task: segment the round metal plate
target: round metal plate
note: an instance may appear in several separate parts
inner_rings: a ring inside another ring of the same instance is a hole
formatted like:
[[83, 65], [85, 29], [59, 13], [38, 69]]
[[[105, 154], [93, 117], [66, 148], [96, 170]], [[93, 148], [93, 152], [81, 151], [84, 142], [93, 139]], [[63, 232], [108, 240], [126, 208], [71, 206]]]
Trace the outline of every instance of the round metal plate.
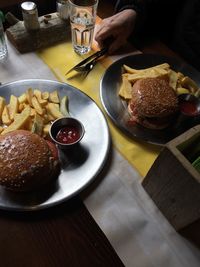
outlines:
[[193, 121], [187, 125], [180, 125], [175, 118], [174, 123], [167, 128], [163, 130], [153, 130], [145, 128], [137, 124], [131, 126], [127, 123], [129, 119], [129, 116], [127, 110], [127, 103], [121, 99], [118, 95], [119, 90], [121, 82], [122, 70], [123, 65], [125, 64], [133, 68], [140, 69], [151, 67], [163, 63], [169, 63], [172, 69], [179, 71], [193, 79], [200, 86], [200, 73], [190, 66], [181, 61], [176, 59], [158, 55], [148, 54], [139, 54], [125, 57], [113, 63], [106, 71], [101, 81], [100, 91], [101, 99], [103, 105], [105, 110], [112, 120], [117, 126], [121, 130], [130, 137], [140, 139], [144, 141], [158, 145], [163, 145], [182, 133], [189, 128], [199, 123], [199, 120]]
[[77, 89], [67, 84], [48, 80], [31, 80], [24, 80], [2, 85], [0, 88], [0, 95], [6, 98], [8, 103], [11, 94], [18, 96], [25, 92], [30, 87], [34, 89], [36, 88], [42, 91], [49, 91], [58, 90], [60, 97], [67, 95], [69, 99], [69, 109], [70, 115], [80, 120], [83, 124], [85, 128], [85, 134], [80, 143], [79, 147], [71, 151], [59, 151], [62, 168], [61, 172], [56, 182], [48, 186], [44, 189], [40, 191], [31, 193], [17, 193], [11, 192], [0, 187], [0, 208], [10, 210], [18, 210], [22, 211], [37, 210], [49, 207], [65, 201], [78, 193], [82, 190], [93, 180], [103, 167], [110, 147], [110, 137], [107, 123], [101, 111], [92, 99]]

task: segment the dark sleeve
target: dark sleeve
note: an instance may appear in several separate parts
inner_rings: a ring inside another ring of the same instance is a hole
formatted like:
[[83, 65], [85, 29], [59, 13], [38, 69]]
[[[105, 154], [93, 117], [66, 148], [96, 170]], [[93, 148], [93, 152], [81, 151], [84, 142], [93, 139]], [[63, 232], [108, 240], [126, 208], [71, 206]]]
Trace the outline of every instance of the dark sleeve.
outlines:
[[135, 11], [140, 13], [144, 11], [145, 9], [146, 3], [147, 5], [148, 0], [144, 1], [146, 0], [118, 0], [115, 7], [115, 12], [119, 12], [124, 10], [127, 9], [134, 9]]
[[115, 12], [119, 12], [128, 9], [134, 9], [137, 14], [137, 19], [136, 24], [137, 32], [145, 31], [145, 34], [156, 34], [160, 32], [164, 34], [173, 30], [175, 20], [180, 11], [180, 8], [186, 0], [118, 0], [115, 7]]
[[137, 24], [139, 24], [139, 26], [144, 24], [148, 17], [150, 10], [154, 10], [157, 5], [159, 4], [160, 0], [118, 0], [115, 7], [115, 13], [122, 11], [126, 9], [134, 9], [136, 12], [138, 16]]

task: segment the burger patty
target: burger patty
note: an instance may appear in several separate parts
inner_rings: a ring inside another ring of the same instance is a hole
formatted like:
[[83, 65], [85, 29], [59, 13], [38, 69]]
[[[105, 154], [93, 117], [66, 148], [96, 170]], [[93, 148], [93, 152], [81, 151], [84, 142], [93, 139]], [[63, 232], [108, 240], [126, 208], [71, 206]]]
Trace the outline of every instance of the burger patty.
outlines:
[[174, 90], [169, 86], [169, 82], [167, 80], [159, 78], [147, 78], [136, 81], [133, 87], [131, 103], [134, 105], [137, 110], [137, 114], [141, 117], [162, 117], [167, 116], [175, 112], [178, 108], [178, 101], [177, 96]]
[[130, 122], [132, 122], [137, 123], [147, 128], [152, 129], [162, 129], [166, 128], [169, 124], [172, 118], [172, 116], [171, 114], [167, 116], [163, 117], [148, 117], [140, 116], [137, 114], [137, 110], [135, 108], [133, 104], [129, 103], [128, 108], [129, 113], [131, 116]]
[[44, 139], [39, 136], [28, 131], [23, 130], [19, 130], [0, 136], [0, 170], [1, 168], [0, 177], [0, 184], [4, 186], [9, 189], [17, 191], [27, 191], [35, 189], [45, 184], [52, 179], [56, 169], [57, 169], [58, 161], [55, 160], [47, 143]]

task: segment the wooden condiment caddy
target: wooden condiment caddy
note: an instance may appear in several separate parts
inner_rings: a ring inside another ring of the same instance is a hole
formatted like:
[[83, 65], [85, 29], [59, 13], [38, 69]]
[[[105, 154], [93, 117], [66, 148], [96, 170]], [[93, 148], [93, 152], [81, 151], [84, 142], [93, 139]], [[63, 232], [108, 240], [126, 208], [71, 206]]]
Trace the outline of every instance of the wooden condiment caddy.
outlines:
[[40, 27], [38, 30], [32, 31], [27, 31], [24, 25], [24, 22], [19, 20], [10, 13], [6, 13], [6, 19], [11, 26], [5, 31], [9, 40], [16, 48], [20, 53], [24, 53], [34, 51], [54, 44], [60, 41], [67, 39], [71, 35], [70, 31], [69, 20], [64, 20], [59, 17], [58, 13], [53, 13], [49, 14], [39, 17], [39, 21]]
[[173, 226], [176, 230], [180, 230], [194, 222], [200, 219], [200, 173], [193, 167], [191, 162], [198, 156], [200, 155], [200, 125], [197, 125], [166, 144], [144, 179], [142, 183], [143, 187], [150, 196], [161, 211]]

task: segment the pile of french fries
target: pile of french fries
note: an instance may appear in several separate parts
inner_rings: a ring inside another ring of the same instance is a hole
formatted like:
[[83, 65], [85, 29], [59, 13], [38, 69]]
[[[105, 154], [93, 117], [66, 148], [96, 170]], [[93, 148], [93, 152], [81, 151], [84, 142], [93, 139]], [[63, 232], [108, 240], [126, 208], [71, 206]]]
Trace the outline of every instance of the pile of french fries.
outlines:
[[0, 96], [0, 134], [2, 135], [12, 131], [21, 129], [28, 130], [41, 136], [45, 138], [48, 136], [50, 126], [52, 121], [65, 116], [69, 116], [68, 109], [68, 99], [65, 95], [61, 100], [56, 89], [52, 92], [43, 92], [37, 89], [28, 88], [23, 94], [18, 97], [11, 95], [10, 99], [8, 104], [6, 104], [6, 99]]
[[172, 69], [168, 63], [162, 63], [164, 64], [157, 65], [149, 68], [143, 69], [134, 69], [126, 65], [123, 65], [124, 72], [122, 75], [122, 83], [120, 87], [119, 94], [119, 96], [126, 100], [130, 100], [132, 97], [132, 87], [135, 82], [140, 79], [149, 78], [164, 77], [169, 79], [169, 83], [172, 88], [174, 89], [177, 94], [177, 95], [185, 93], [188, 93], [196, 95], [198, 97], [200, 93], [199, 87], [198, 86], [190, 77], [186, 76], [180, 72], [176, 72]]

